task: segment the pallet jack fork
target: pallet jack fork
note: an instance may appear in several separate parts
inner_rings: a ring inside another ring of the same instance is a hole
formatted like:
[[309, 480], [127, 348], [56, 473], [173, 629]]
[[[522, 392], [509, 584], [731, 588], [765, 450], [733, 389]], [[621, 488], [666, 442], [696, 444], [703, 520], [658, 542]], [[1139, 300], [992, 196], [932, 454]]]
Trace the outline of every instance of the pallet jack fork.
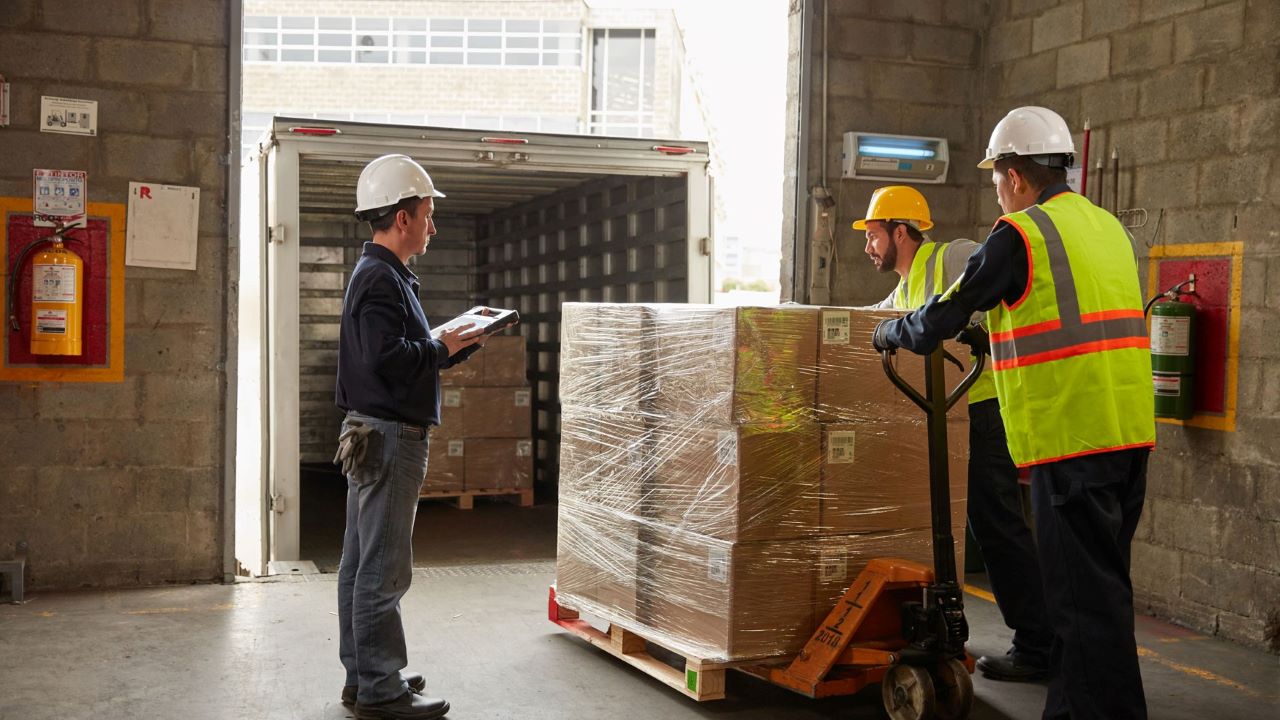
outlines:
[[961, 364], [940, 347], [927, 357], [924, 395], [904, 381], [893, 366], [891, 351], [883, 352], [883, 365], [891, 381], [927, 413], [934, 569], [906, 560], [889, 558], [873, 559], [854, 581], [798, 655], [787, 666], [755, 665], [738, 669], [813, 698], [853, 694], [872, 683], [881, 682], [884, 707], [893, 720], [963, 720], [968, 717], [974, 693], [970, 677], [974, 664], [964, 647], [969, 634], [963, 608], [963, 590], [958, 581], [951, 530], [946, 413], [961, 398], [982, 371], [984, 357], [979, 351], [972, 368], [952, 392], [946, 392], [943, 358]]

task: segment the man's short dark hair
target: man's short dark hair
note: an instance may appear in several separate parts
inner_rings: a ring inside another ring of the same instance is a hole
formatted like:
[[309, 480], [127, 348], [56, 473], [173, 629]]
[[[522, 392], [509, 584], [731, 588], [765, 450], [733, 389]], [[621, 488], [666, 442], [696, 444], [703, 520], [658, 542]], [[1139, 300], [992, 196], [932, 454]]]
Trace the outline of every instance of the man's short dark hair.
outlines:
[[886, 222], [886, 232], [891, 238], [897, 227], [901, 226], [905, 228], [910, 238], [917, 243], [923, 243], [924, 237], [920, 230], [910, 224], [891, 220]]
[[391, 207], [391, 210], [380, 217], [368, 222], [373, 233], [384, 232], [390, 229], [395, 223], [395, 218], [400, 210], [405, 210], [411, 217], [415, 214], [419, 205], [423, 202], [424, 198], [416, 197], [410, 197], [404, 198]]
[[1067, 172], [1065, 167], [1049, 167], [1038, 162], [1030, 156], [1022, 156], [1016, 155], [994, 161], [994, 167], [999, 173], [1007, 175], [1008, 169], [1014, 169], [1031, 184], [1035, 190], [1040, 191], [1052, 185], [1067, 183]]

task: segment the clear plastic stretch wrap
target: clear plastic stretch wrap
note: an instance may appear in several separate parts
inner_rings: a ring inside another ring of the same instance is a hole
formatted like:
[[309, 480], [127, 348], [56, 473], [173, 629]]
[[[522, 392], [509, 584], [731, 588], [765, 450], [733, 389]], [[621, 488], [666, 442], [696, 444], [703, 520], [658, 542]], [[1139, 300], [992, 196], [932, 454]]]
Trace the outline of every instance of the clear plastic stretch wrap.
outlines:
[[[563, 305], [560, 392], [562, 402], [557, 598], [560, 603], [626, 626], [665, 646], [704, 660], [736, 660], [796, 653], [870, 558], [895, 556], [933, 566], [925, 414], [890, 382], [870, 338], [876, 324], [894, 312], [800, 306], [758, 307], [571, 303]], [[952, 526], [960, 569], [967, 481], [968, 415], [963, 399], [948, 416]], [[901, 376], [924, 393], [924, 358], [900, 351], [894, 361]], [[960, 382], [962, 372], [949, 364], [948, 388]], [[968, 353], [958, 346], [947, 347], [967, 365]]]

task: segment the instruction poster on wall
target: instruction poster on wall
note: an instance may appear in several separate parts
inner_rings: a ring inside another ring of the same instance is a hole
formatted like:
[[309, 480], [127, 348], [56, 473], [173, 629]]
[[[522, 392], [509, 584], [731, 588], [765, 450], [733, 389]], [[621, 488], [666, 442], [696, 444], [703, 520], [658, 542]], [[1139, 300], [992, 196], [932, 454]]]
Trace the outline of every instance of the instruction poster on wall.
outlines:
[[59, 224], [65, 225], [82, 224], [85, 217], [85, 203], [87, 184], [87, 173], [82, 171], [43, 169], [34, 169], [33, 174], [33, 198], [34, 224], [38, 226], [53, 227]]
[[129, 199], [127, 215], [126, 265], [191, 270], [196, 270], [199, 203], [200, 188], [146, 183], [130, 182], [129, 187]]
[[90, 136], [97, 136], [98, 101], [47, 96], [42, 96], [39, 125], [41, 132], [46, 132]]

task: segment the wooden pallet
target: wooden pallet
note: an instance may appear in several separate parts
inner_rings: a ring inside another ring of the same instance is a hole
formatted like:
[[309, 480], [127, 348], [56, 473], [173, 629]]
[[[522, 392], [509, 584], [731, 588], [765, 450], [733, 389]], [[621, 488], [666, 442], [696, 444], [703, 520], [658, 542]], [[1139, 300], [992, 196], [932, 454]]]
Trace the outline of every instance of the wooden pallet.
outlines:
[[[696, 701], [725, 699], [725, 675], [727, 670], [761, 663], [761, 660], [726, 662], [709, 661], [689, 655], [615, 623], [611, 623], [604, 633], [580, 618], [577, 611], [560, 606], [556, 600], [555, 589], [551, 586], [548, 605], [549, 619], [557, 625]], [[654, 645], [684, 660], [684, 671], [648, 654], [649, 645]]]
[[515, 503], [522, 507], [529, 507], [533, 505], [534, 499], [534, 489], [508, 489], [482, 489], [461, 491], [445, 490], [424, 490], [420, 492], [419, 499], [438, 499], [455, 500], [458, 508], [464, 510], [469, 510], [473, 509], [475, 497], [485, 496], [496, 497]]

